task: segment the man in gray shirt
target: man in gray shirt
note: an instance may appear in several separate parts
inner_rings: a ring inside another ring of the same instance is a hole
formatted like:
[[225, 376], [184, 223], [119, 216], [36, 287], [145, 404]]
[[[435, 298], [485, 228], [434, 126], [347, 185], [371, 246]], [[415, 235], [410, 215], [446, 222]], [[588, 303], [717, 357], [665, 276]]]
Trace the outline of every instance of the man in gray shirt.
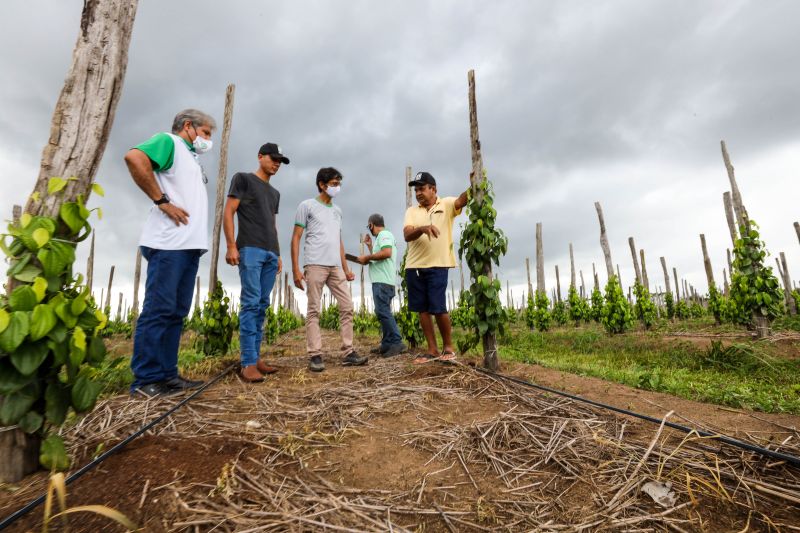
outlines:
[[[271, 178], [276, 174], [282, 163], [289, 164], [290, 160], [282, 154], [279, 145], [272, 143], [265, 143], [258, 152], [259, 168], [253, 173], [238, 173], [233, 176], [224, 211], [223, 223], [227, 246], [226, 262], [239, 268], [241, 285], [240, 304], [240, 351], [241, 365], [240, 378], [246, 382], [260, 382], [264, 380], [263, 375], [277, 372], [276, 368], [265, 364], [260, 358], [260, 352], [265, 314], [276, 277], [282, 269], [276, 222], [280, 199], [280, 194], [270, 183]], [[234, 212], [238, 220], [238, 233], [234, 241]]]
[[[331, 201], [341, 190], [342, 174], [334, 168], [328, 167], [319, 170], [316, 179], [319, 196], [301, 202], [297, 209], [291, 247], [291, 253], [294, 285], [304, 291], [304, 281], [308, 284], [307, 297], [308, 302], [306, 320], [307, 351], [310, 357], [309, 370], [319, 373], [325, 369], [322, 357], [322, 341], [319, 323], [320, 301], [323, 286], [327, 286], [337, 301], [339, 307], [340, 331], [342, 342], [343, 366], [356, 366], [366, 364], [369, 358], [358, 355], [353, 348], [353, 306], [347, 282], [355, 278], [345, 259], [344, 246], [341, 238], [342, 210]], [[304, 250], [304, 271], [299, 268], [299, 244], [304, 231], [306, 235]]]

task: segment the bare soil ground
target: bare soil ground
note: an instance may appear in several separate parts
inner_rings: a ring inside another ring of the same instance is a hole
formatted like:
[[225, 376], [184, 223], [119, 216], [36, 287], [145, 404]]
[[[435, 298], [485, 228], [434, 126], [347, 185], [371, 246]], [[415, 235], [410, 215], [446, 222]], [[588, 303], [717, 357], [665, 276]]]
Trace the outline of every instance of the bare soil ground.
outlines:
[[[389, 359], [372, 358], [367, 367], [341, 368], [335, 355], [326, 358], [327, 371], [313, 375], [305, 369], [303, 330], [286, 335], [277, 346], [279, 372], [262, 384], [245, 385], [231, 374], [68, 488], [68, 505], [101, 504], [120, 510], [147, 531], [572, 531], [788, 531], [800, 529], [800, 469], [742, 451], [571, 401], [486, 377], [465, 364], [412, 366], [409, 354]], [[525, 364], [507, 364], [502, 371], [582, 396], [660, 418], [672, 410], [670, 421], [704, 427], [800, 456], [800, 416], [755, 413], [695, 402]], [[94, 412], [64, 433], [78, 466], [116, 443], [181, 399], [135, 401], [122, 396], [103, 401]], [[46, 489], [47, 473], [38, 473], [0, 492], [0, 516], [9, 514]], [[70, 517], [71, 532], [124, 531], [104, 518], [83, 512]], [[661, 507], [641, 489], [647, 481], [669, 482], [677, 498], [673, 506]], [[41, 507], [8, 531], [41, 531]], [[326, 332], [326, 345], [334, 352], [338, 338]]]

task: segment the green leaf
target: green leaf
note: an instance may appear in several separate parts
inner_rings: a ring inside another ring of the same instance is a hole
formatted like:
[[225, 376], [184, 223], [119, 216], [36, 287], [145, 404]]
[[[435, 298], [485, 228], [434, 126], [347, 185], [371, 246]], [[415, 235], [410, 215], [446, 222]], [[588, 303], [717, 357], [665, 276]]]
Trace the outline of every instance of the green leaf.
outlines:
[[59, 368], [66, 363], [69, 355], [68, 346], [63, 342], [58, 342], [51, 340], [47, 341], [49, 349], [54, 353], [54, 359], [53, 363], [54, 367]]
[[84, 375], [80, 375], [73, 386], [71, 392], [72, 404], [76, 412], [86, 412], [93, 408], [99, 394], [102, 389], [102, 385], [96, 382], [91, 381]]
[[49, 353], [49, 349], [45, 341], [32, 343], [32, 342], [25, 343], [20, 346], [11, 354], [10, 358], [13, 365], [22, 375], [27, 376], [32, 375], [44, 361]]
[[70, 244], [52, 241], [48, 247], [40, 249], [37, 256], [44, 269], [45, 278], [56, 277], [61, 275], [67, 266], [72, 264], [75, 259], [75, 252], [74, 247]]
[[98, 219], [98, 220], [102, 220], [103, 216], [103, 212], [101, 208], [97, 207], [99, 208], [96, 208]]
[[75, 202], [63, 203], [60, 209], [60, 217], [69, 228], [73, 234], [78, 233], [85, 224], [85, 218], [81, 217], [81, 206]]
[[34, 411], [29, 411], [18, 421], [18, 426], [26, 433], [32, 434], [39, 430], [42, 426], [44, 419], [41, 414]]
[[31, 222], [33, 218], [29, 213], [23, 213], [20, 218], [19, 221], [19, 227], [23, 229], [25, 229]]
[[64, 189], [67, 184], [67, 180], [65, 180], [59, 177], [53, 177], [48, 180], [48, 194], [53, 194], [60, 191]]
[[71, 310], [72, 314], [76, 316], [80, 316], [84, 311], [87, 307], [86, 298], [86, 293], [82, 293], [71, 302]]
[[38, 246], [40, 248], [46, 244], [50, 239], [50, 234], [45, 228], [39, 228], [32, 232], [32, 237]]
[[103, 187], [99, 184], [97, 183], [93, 183], [92, 185], [92, 189], [94, 193], [102, 197], [106, 196], [105, 195]]
[[30, 383], [18, 391], [4, 397], [3, 403], [0, 409], [0, 424], [5, 426], [15, 425], [32, 406], [38, 396], [35, 383]]
[[77, 323], [77, 317], [71, 314], [71, 300], [66, 300], [55, 307], [55, 313], [61, 320], [68, 329], [74, 328]]
[[8, 326], [0, 335], [0, 350], [6, 353], [13, 353], [20, 345], [29, 331], [30, 327], [30, 320], [27, 312], [19, 311], [15, 311], [11, 314]]
[[4, 309], [0, 308], [0, 333], [2, 333], [8, 326], [10, 322], [10, 314]]
[[41, 302], [46, 295], [47, 287], [47, 282], [44, 278], [36, 277], [33, 281], [32, 288], [37, 298], [37, 302]]
[[84, 332], [80, 327], [76, 327], [70, 343], [70, 361], [73, 367], [79, 367], [86, 357], [86, 349], [87, 345], [86, 340], [86, 336]]
[[63, 440], [59, 435], [51, 434], [42, 442], [40, 450], [40, 463], [46, 468], [52, 471], [59, 471], [69, 469], [69, 459], [66, 452]]
[[98, 364], [105, 358], [107, 351], [104, 341], [101, 337], [95, 336], [90, 338], [87, 353], [87, 360], [91, 363]]
[[60, 426], [65, 420], [71, 400], [69, 390], [59, 382], [50, 382], [45, 392], [45, 415], [47, 420], [54, 425]]
[[22, 268], [15, 274], [13, 274], [14, 279], [27, 283], [33, 282], [42, 272], [40, 268], [32, 264], [27, 264]]
[[13, 290], [9, 298], [9, 306], [15, 311], [31, 311], [38, 302], [36, 294], [31, 286], [27, 285], [22, 285]]
[[5, 359], [0, 359], [0, 395], [6, 395], [11, 394], [19, 390], [32, 381], [32, 378], [21, 375], [6, 357]]

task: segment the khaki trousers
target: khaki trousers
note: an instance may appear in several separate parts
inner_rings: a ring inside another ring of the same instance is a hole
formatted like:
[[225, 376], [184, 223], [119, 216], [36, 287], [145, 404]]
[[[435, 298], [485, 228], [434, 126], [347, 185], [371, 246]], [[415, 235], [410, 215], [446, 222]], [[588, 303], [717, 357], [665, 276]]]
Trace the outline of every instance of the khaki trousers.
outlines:
[[307, 308], [306, 323], [307, 351], [309, 356], [322, 355], [322, 338], [319, 323], [320, 304], [323, 286], [327, 286], [330, 291], [336, 299], [339, 307], [340, 331], [342, 343], [342, 355], [346, 355], [353, 351], [353, 305], [347, 280], [341, 267], [313, 265], [305, 265], [304, 274], [307, 287]]

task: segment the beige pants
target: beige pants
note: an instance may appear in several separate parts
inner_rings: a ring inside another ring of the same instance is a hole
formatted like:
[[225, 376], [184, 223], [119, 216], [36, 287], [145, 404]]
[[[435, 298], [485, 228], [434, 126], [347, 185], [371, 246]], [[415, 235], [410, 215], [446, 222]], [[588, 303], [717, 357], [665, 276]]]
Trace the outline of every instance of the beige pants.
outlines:
[[346, 355], [353, 351], [353, 305], [347, 280], [341, 267], [335, 267], [315, 265], [306, 265], [304, 272], [307, 288], [307, 312], [306, 321], [307, 351], [309, 356], [322, 355], [322, 339], [319, 323], [320, 303], [323, 286], [327, 286], [337, 301], [339, 308], [340, 331], [342, 341], [341, 354]]

